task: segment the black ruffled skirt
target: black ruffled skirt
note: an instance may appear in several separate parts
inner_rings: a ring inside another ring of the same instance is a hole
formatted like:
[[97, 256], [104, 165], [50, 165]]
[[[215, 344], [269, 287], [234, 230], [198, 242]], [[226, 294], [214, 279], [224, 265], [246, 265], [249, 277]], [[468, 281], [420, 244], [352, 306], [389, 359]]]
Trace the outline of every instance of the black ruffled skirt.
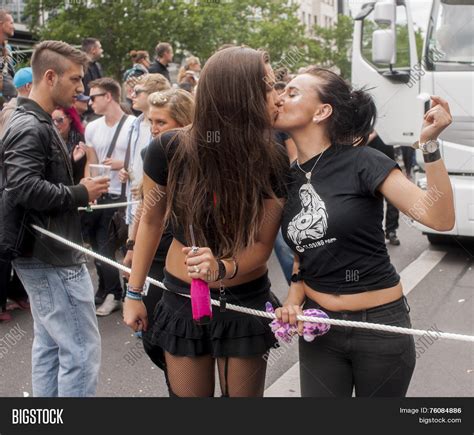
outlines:
[[[269, 326], [269, 319], [232, 311], [228, 309], [224, 312], [219, 312], [219, 307], [213, 306], [213, 317], [210, 323], [206, 325], [196, 325], [192, 318], [191, 300], [178, 294], [190, 294], [189, 285], [165, 271], [164, 285], [172, 291], [164, 291], [163, 296], [156, 306], [153, 318], [153, 323], [143, 335], [143, 341], [145, 350], [154, 363], [164, 370], [164, 350], [175, 356], [190, 356], [211, 355], [216, 358], [228, 356], [238, 357], [262, 355], [276, 345], [277, 341]], [[267, 273], [259, 278], [247, 283], [225, 288], [227, 303], [239, 305], [265, 311], [265, 302], [270, 301], [274, 307], [280, 306], [280, 302], [270, 290], [270, 283]], [[219, 298], [218, 289], [211, 289], [211, 296], [214, 300]]]

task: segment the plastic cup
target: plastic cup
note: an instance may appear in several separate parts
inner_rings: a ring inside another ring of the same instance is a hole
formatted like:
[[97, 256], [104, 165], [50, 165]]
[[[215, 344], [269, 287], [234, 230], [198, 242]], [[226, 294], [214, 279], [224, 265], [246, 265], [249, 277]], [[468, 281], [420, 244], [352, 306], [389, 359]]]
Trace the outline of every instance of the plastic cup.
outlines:
[[110, 179], [110, 175], [112, 167], [107, 165], [97, 164], [91, 164], [89, 165], [90, 171], [90, 175], [92, 178], [103, 177], [109, 177]]

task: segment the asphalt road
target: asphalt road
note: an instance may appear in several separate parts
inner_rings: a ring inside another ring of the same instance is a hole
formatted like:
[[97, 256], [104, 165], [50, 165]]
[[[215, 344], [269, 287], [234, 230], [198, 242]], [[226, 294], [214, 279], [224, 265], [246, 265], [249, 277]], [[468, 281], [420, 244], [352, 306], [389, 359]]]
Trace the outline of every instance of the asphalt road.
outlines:
[[[424, 329], [435, 328], [442, 331], [474, 335], [474, 302], [473, 298], [474, 282], [473, 259], [474, 245], [458, 241], [448, 245], [432, 246], [420, 232], [400, 218], [399, 236], [402, 244], [398, 247], [388, 246], [392, 261], [399, 273], [411, 265], [410, 276], [416, 276], [418, 272], [423, 278], [408, 294], [413, 327]], [[110, 397], [134, 397], [167, 396], [163, 373], [148, 359], [141, 346], [141, 341], [122, 323], [121, 314], [117, 312], [110, 316], [98, 319], [102, 338], [102, 364], [98, 395]], [[426, 341], [418, 342], [418, 357], [415, 372], [408, 392], [409, 396], [441, 397], [456, 396], [474, 396], [474, 345], [470, 343], [438, 339], [432, 343]], [[23, 330], [22, 339], [7, 348], [7, 353], [0, 354], [0, 396], [17, 397], [31, 395], [31, 349], [33, 337], [33, 324], [29, 312], [13, 311], [14, 321], [0, 325], [0, 337], [4, 337], [13, 327]], [[266, 388], [276, 384], [298, 360], [296, 345], [291, 345], [281, 354], [271, 360], [267, 371]], [[287, 287], [275, 257], [271, 257], [269, 267], [274, 293], [283, 300]], [[426, 264], [420, 265], [418, 259], [432, 249], [444, 252], [442, 260], [426, 272]]]

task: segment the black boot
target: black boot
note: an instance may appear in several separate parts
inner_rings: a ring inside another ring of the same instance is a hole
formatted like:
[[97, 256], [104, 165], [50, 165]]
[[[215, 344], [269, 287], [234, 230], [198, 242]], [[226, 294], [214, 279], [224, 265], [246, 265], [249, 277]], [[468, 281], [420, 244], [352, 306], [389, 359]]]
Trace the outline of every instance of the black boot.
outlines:
[[388, 232], [390, 233], [386, 233], [386, 239], [390, 241], [389, 242], [391, 245], [398, 246], [400, 245], [400, 242], [397, 236], [396, 232]]

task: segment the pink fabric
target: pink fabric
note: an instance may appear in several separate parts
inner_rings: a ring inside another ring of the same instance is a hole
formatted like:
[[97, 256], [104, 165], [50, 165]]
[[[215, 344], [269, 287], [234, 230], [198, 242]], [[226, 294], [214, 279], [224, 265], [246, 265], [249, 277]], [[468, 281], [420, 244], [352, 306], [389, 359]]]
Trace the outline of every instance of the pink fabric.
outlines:
[[[279, 340], [287, 343], [291, 342], [293, 336], [297, 334], [297, 326], [285, 323], [275, 318], [269, 325], [274, 333], [275, 337]], [[306, 342], [311, 342], [318, 336], [326, 334], [330, 328], [329, 324], [309, 322], [304, 322], [303, 331], [303, 337]], [[330, 318], [327, 314], [321, 310], [317, 309], [302, 310], [304, 315], [313, 317]], [[267, 301], [266, 306], [266, 312], [274, 313], [275, 311], [271, 303]]]
[[191, 298], [193, 318], [195, 321], [200, 322], [204, 320], [207, 316], [210, 320], [212, 317], [212, 313], [210, 295], [210, 290], [208, 284], [204, 281], [200, 279], [193, 279], [191, 283]]

